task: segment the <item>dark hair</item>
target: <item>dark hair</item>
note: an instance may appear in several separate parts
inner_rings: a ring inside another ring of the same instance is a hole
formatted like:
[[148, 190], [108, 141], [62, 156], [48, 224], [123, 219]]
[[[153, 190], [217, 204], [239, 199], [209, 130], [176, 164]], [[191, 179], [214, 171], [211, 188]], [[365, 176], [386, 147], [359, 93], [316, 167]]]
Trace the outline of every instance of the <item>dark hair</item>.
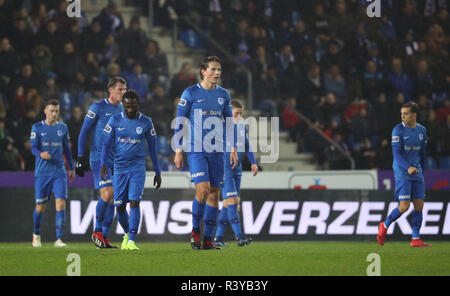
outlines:
[[138, 93], [135, 90], [131, 89], [129, 90], [128, 90], [123, 94], [122, 99], [122, 100], [129, 99], [134, 99], [138, 101], [140, 100]]
[[231, 106], [234, 108], [241, 108], [242, 110], [243, 106], [238, 100], [232, 100], [231, 102]]
[[419, 112], [419, 107], [417, 103], [410, 101], [411, 102], [404, 103], [401, 108], [409, 108], [411, 113], [415, 113], [418, 114]]
[[107, 89], [115, 87], [116, 84], [119, 83], [119, 82], [124, 84], [125, 85], [127, 84], [125, 79], [119, 76], [115, 76], [113, 77], [109, 80], [107, 85]]
[[47, 107], [49, 105], [58, 106], [60, 104], [59, 100], [55, 99], [50, 99], [45, 102], [45, 107]]
[[200, 76], [203, 81], [203, 79], [202, 70], [206, 70], [208, 67], [210, 62], [219, 62], [217, 63], [221, 64], [221, 61], [219, 57], [215, 56], [209, 56], [205, 58], [204, 58], [200, 65]]

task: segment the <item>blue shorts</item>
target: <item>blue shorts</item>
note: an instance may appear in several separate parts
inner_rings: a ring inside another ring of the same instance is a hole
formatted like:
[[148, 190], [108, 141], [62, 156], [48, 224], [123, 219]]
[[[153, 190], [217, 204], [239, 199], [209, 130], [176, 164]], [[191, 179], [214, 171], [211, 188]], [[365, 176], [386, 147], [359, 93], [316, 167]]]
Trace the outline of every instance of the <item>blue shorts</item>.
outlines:
[[223, 188], [224, 184], [224, 168], [223, 153], [197, 153], [193, 152], [191, 153], [187, 153], [189, 168], [190, 168], [191, 180], [195, 185], [201, 182], [210, 182], [210, 185], [213, 187]]
[[423, 180], [401, 180], [395, 179], [395, 201], [409, 201], [412, 199], [425, 199], [425, 184]]
[[99, 161], [91, 161], [90, 164], [91, 170], [93, 174], [94, 181], [94, 185], [95, 189], [100, 189], [104, 187], [108, 187], [112, 186], [112, 179], [113, 169], [109, 167], [107, 167], [107, 171], [108, 175], [106, 177], [105, 175], [106, 181], [101, 180], [101, 162]]
[[120, 206], [124, 205], [130, 201], [141, 201], [144, 189], [146, 174], [145, 170], [143, 171], [135, 171], [119, 174], [114, 174], [112, 178], [113, 185], [114, 189], [114, 206]]
[[225, 183], [223, 188], [222, 189], [222, 199], [226, 199], [232, 197], [238, 197], [241, 195], [240, 194], [241, 174], [225, 174]]
[[42, 204], [46, 202], [50, 199], [51, 194], [53, 191], [55, 199], [67, 199], [67, 178], [66, 174], [62, 174], [55, 176], [35, 176], [35, 200], [36, 204]]

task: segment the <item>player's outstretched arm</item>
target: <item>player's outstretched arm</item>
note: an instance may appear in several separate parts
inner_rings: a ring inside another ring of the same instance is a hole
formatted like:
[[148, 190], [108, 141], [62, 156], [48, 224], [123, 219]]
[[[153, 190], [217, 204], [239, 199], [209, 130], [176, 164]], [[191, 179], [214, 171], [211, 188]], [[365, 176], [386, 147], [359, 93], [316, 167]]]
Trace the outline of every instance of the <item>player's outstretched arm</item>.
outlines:
[[72, 158], [72, 152], [70, 146], [70, 138], [68, 132], [67, 130], [63, 142], [63, 153], [67, 161], [69, 170], [68, 169], [69, 181], [70, 183], [74, 181], [75, 179], [75, 175], [74, 166]]
[[151, 124], [149, 131], [145, 134], [147, 141], [149, 154], [153, 164], [154, 169], [156, 176], [154, 177], [154, 181], [153, 186], [157, 185], [155, 189], [159, 189], [161, 185], [162, 180], [161, 179], [161, 171], [157, 154], [157, 149], [156, 145], [157, 141], [157, 136], [156, 131], [152, 123]]
[[101, 177], [103, 181], [107, 181], [103, 178], [104, 174], [103, 170], [105, 169], [106, 171], [106, 165], [105, 167], [107, 157], [109, 153], [112, 142], [115, 136], [115, 131], [112, 119], [111, 117], [104, 129], [104, 139], [102, 148], [101, 159]]
[[184, 166], [182, 151], [181, 149], [177, 149], [175, 152], [174, 161], [174, 163], [177, 169], [182, 169]]
[[251, 148], [247, 134], [246, 133], [245, 140], [245, 149], [246, 155], [249, 160], [251, 164], [251, 169], [253, 173], [253, 176], [256, 176], [258, 172], [259, 169], [258, 168], [257, 162], [255, 158], [254, 154]]
[[237, 151], [236, 147], [233, 147], [231, 152], [230, 155], [230, 165], [232, 165], [232, 169], [233, 169], [238, 165], [239, 161], [237, 153]]
[[88, 111], [83, 122], [82, 128], [81, 128], [78, 141], [78, 152], [77, 159], [75, 164], [75, 168], [76, 174], [80, 176], [80, 177], [84, 177], [84, 172], [89, 170], [89, 161], [87, 156], [85, 152], [86, 145], [88, 140], [88, 135], [93, 129], [98, 118], [96, 114], [94, 104]]

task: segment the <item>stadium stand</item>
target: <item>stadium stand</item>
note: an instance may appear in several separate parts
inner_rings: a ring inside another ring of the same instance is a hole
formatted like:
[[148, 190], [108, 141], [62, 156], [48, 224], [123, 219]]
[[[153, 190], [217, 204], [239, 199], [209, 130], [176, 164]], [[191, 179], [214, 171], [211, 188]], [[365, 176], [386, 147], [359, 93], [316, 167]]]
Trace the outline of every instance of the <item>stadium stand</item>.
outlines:
[[[173, 116], [180, 90], [196, 81], [196, 55], [219, 54], [214, 45], [197, 34], [182, 18], [189, 18], [211, 38], [217, 41], [252, 72], [254, 101], [248, 110], [281, 118], [283, 147], [281, 153], [293, 155], [285, 161], [292, 164], [310, 155], [314, 160], [314, 169], [349, 169], [348, 161], [308, 126], [293, 110], [304, 114], [324, 133], [355, 159], [356, 169], [389, 169], [391, 165], [390, 136], [392, 127], [400, 121], [399, 108], [405, 102], [416, 99], [421, 107], [419, 122], [429, 129], [427, 168], [449, 168], [450, 146], [450, 63], [449, 59], [450, 31], [449, 2], [424, 0], [382, 1], [382, 18], [369, 18], [366, 13], [367, 0], [300, 1], [292, 0], [263, 1], [249, 0], [223, 1], [153, 1], [155, 35], [147, 30], [148, 1], [97, 1], [96, 10], [85, 11], [82, 3], [82, 18], [68, 18], [66, 12], [68, 2], [64, 0], [0, 0], [0, 170], [33, 170], [34, 159], [31, 154], [28, 137], [32, 123], [43, 118], [42, 109], [44, 100], [57, 97], [61, 102], [62, 119], [68, 124], [72, 134], [77, 135], [80, 119], [72, 111], [78, 106], [83, 115], [92, 102], [105, 96], [106, 80], [115, 75], [123, 75], [129, 82], [129, 87], [138, 90], [143, 101], [142, 107], [156, 122], [160, 140], [161, 155], [167, 161], [163, 168], [170, 169], [170, 120]], [[231, 90], [233, 97], [246, 101], [247, 80], [239, 68], [224, 57], [223, 86]], [[185, 50], [172, 52], [160, 45], [169, 41], [175, 21], [179, 30], [176, 46]], [[180, 65], [175, 67], [172, 61], [173, 54], [179, 56]], [[280, 165], [274, 169], [286, 169]]]

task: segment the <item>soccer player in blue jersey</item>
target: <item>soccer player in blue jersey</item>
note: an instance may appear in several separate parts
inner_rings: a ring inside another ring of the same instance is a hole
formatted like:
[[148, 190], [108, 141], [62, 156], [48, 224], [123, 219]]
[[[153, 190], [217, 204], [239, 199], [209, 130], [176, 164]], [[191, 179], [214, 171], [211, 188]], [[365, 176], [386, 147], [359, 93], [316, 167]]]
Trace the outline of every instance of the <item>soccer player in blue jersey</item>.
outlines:
[[[229, 152], [224, 152], [225, 184], [222, 193], [223, 205], [219, 215], [216, 233], [214, 242], [218, 246], [228, 246], [223, 240], [223, 235], [228, 225], [230, 224], [237, 240], [238, 246], [244, 246], [251, 243], [251, 238], [247, 239], [242, 232], [238, 211], [238, 207], [240, 200], [240, 188], [242, 172], [242, 163], [240, 160], [238, 165], [233, 169], [229, 162]], [[244, 123], [240, 121], [243, 111], [243, 105], [237, 100], [231, 100], [233, 120], [237, 127], [237, 139], [236, 143], [239, 160], [242, 159], [244, 150], [250, 162], [253, 176], [256, 176], [258, 172], [258, 166], [256, 160], [252, 151], [251, 151], [248, 137]], [[225, 138], [224, 145], [229, 145], [231, 144], [230, 140]], [[229, 151], [231, 150], [225, 147], [225, 151]]]
[[[96, 208], [96, 221], [94, 230], [91, 239], [98, 248], [117, 248], [110, 243], [108, 237], [111, 225], [114, 218], [113, 192], [112, 181], [110, 177], [103, 181], [100, 176], [100, 164], [103, 141], [103, 130], [112, 115], [122, 112], [123, 108], [121, 103], [122, 97], [126, 90], [126, 80], [120, 77], [114, 77], [109, 80], [107, 87], [109, 93], [109, 97], [92, 104], [87, 112], [80, 132], [78, 146], [78, 155], [76, 167], [76, 173], [83, 178], [84, 172], [89, 169], [88, 159], [85, 151], [89, 136], [91, 133], [90, 154], [90, 167], [93, 173], [94, 182], [94, 186], [100, 193]], [[109, 175], [112, 175], [114, 151], [112, 149], [107, 157], [105, 165], [109, 171]]]
[[45, 116], [45, 120], [35, 123], [32, 127], [30, 139], [32, 152], [36, 158], [35, 167], [35, 207], [33, 215], [34, 229], [32, 243], [32, 247], [41, 247], [40, 226], [45, 208], [46, 202], [50, 199], [52, 191], [55, 198], [56, 217], [55, 221], [56, 227], [56, 240], [54, 244], [55, 247], [65, 247], [66, 245], [61, 239], [65, 223], [65, 201], [67, 197], [67, 178], [64, 160], [65, 157], [68, 167], [69, 183], [75, 180], [75, 174], [70, 146], [70, 139], [67, 126], [62, 122], [58, 122], [60, 108], [58, 100], [50, 100], [46, 102], [44, 110]]
[[425, 186], [423, 172], [425, 158], [426, 140], [427, 135], [426, 128], [420, 124], [416, 122], [419, 109], [417, 104], [413, 102], [407, 102], [401, 108], [401, 115], [402, 123], [395, 126], [392, 133], [393, 166], [395, 181], [395, 198], [399, 203], [398, 207], [391, 212], [385, 221], [379, 224], [377, 240], [380, 245], [384, 245], [385, 240], [388, 227], [410, 208], [411, 199], [414, 207], [412, 214], [412, 234], [411, 247], [431, 247], [431, 245], [425, 243], [421, 240], [419, 235], [423, 217], [422, 212], [425, 196]]
[[[139, 250], [135, 243], [140, 221], [140, 209], [139, 205], [143, 194], [146, 175], [146, 156], [149, 155], [152, 161], [155, 173], [153, 185], [158, 189], [161, 185], [161, 172], [158, 160], [156, 147], [157, 137], [152, 120], [148, 117], [139, 112], [138, 104], [139, 100], [139, 95], [133, 90], [128, 90], [123, 96], [123, 103], [124, 111], [111, 117], [104, 129], [105, 137], [101, 157], [101, 176], [102, 180], [106, 180], [110, 173], [107, 167], [107, 157], [113, 148], [116, 152], [114, 159], [114, 167], [112, 179], [114, 191], [114, 204], [117, 209], [117, 218], [125, 233], [122, 243], [121, 249], [128, 250]], [[130, 202], [130, 216], [126, 210], [126, 204]], [[147, 148], [144, 142], [147, 141]]]
[[[221, 249], [214, 244], [213, 239], [217, 221], [220, 191], [224, 183], [223, 141], [222, 118], [228, 118], [232, 121], [232, 113], [229, 92], [218, 85], [221, 74], [221, 60], [215, 56], [205, 57], [200, 66], [200, 74], [202, 81], [184, 90], [182, 94], [178, 105], [175, 132], [175, 153], [174, 160], [175, 166], [179, 169], [183, 168], [182, 146], [177, 138], [182, 126], [190, 124], [190, 135], [187, 140], [185, 147], [187, 154], [192, 183], [194, 182], [196, 191], [192, 206], [192, 215], [193, 227], [190, 242], [192, 248], [196, 250], [203, 249]], [[229, 161], [233, 168], [238, 164], [238, 158], [235, 145], [233, 145]], [[200, 230], [202, 218], [204, 221], [204, 236], [202, 245], [200, 241]]]

